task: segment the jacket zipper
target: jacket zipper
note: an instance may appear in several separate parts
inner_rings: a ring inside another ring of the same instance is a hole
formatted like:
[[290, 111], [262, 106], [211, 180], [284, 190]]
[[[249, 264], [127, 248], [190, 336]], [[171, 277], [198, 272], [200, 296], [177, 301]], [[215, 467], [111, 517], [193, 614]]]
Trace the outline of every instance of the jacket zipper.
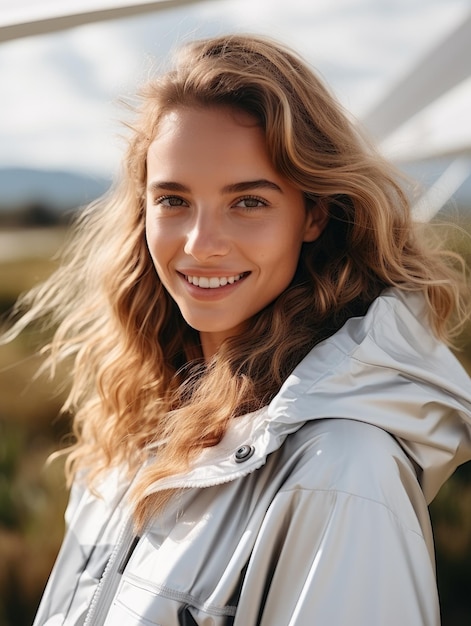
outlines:
[[123, 525], [117, 542], [109, 558], [98, 585], [93, 596], [89, 609], [84, 622], [84, 626], [103, 626], [120, 580], [123, 567], [125, 566], [137, 544], [138, 538], [135, 537], [133, 531], [133, 521], [131, 516]]
[[[124, 570], [140, 538], [134, 534], [134, 524], [132, 514], [124, 523], [115, 546], [109, 558], [94, 594], [87, 614], [83, 626], [102, 626], [106, 619]], [[198, 489], [226, 483], [253, 472], [265, 462], [265, 458], [259, 459], [257, 463], [245, 468], [230, 476], [207, 479], [200, 482], [194, 482], [182, 480], [170, 480], [170, 486], [161, 484], [157, 490], [171, 488], [189, 488]]]

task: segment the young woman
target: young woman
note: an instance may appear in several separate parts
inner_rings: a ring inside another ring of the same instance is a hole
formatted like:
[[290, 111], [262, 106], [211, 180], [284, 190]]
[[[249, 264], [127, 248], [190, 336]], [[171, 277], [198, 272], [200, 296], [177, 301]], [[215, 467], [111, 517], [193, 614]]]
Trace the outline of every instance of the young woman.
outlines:
[[457, 465], [471, 459], [471, 382], [446, 345], [466, 314], [466, 288], [452, 255], [430, 248], [412, 220], [408, 200], [393, 171], [364, 140], [317, 77], [294, 53], [261, 37], [229, 36], [192, 43], [182, 51], [174, 68], [145, 86], [119, 180], [110, 193], [83, 212], [62, 268], [22, 302], [29, 308], [15, 330], [43, 315], [56, 330], [50, 347], [50, 364], [71, 363], [72, 386], [65, 409], [74, 413], [75, 444], [68, 450], [67, 469], [72, 486], [65, 539], [37, 616], [35, 625], [286, 626], [438, 625], [439, 619], [432, 537], [427, 506]]

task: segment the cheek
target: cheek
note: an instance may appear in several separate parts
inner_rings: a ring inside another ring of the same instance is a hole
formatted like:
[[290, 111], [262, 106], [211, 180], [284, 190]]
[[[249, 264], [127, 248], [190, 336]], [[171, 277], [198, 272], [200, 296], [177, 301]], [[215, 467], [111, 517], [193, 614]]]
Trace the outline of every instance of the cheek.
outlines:
[[165, 258], [168, 254], [168, 250], [171, 239], [163, 233], [160, 227], [147, 218], [146, 223], [146, 239], [148, 248], [155, 265], [160, 265], [165, 262]]
[[272, 256], [275, 262], [279, 263], [280, 267], [292, 268], [297, 266], [299, 259], [303, 242], [302, 237], [297, 231], [290, 233], [288, 228], [279, 238], [274, 240], [278, 242], [275, 248], [275, 254]]
[[146, 225], [145, 235], [146, 239], [147, 246], [151, 257], [155, 265], [155, 252], [157, 248], [156, 243], [155, 237], [153, 233]]
[[147, 237], [147, 244], [151, 260], [158, 275], [163, 282], [163, 271], [162, 271], [165, 266], [165, 252], [162, 248], [161, 242], [152, 237]]
[[148, 248], [152, 253], [153, 243], [154, 237], [153, 230], [148, 213], [146, 213], [145, 224], [145, 236]]

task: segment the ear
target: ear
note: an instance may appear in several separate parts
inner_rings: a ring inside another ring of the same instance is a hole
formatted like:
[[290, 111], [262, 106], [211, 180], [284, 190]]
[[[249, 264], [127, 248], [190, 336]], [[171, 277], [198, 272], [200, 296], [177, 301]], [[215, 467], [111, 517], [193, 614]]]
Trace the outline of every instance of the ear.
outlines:
[[306, 221], [303, 242], [314, 242], [322, 233], [329, 220], [329, 216], [326, 202], [322, 199], [318, 199], [314, 201], [308, 198], [306, 200]]

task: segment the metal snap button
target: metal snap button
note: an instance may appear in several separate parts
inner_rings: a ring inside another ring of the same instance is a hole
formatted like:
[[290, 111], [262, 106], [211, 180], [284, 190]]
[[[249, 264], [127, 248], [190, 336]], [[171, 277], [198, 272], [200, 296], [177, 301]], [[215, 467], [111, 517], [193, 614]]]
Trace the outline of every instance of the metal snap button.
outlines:
[[238, 464], [247, 460], [253, 455], [255, 451], [254, 447], [247, 444], [244, 444], [237, 450], [234, 456], [235, 456], [235, 460]]

